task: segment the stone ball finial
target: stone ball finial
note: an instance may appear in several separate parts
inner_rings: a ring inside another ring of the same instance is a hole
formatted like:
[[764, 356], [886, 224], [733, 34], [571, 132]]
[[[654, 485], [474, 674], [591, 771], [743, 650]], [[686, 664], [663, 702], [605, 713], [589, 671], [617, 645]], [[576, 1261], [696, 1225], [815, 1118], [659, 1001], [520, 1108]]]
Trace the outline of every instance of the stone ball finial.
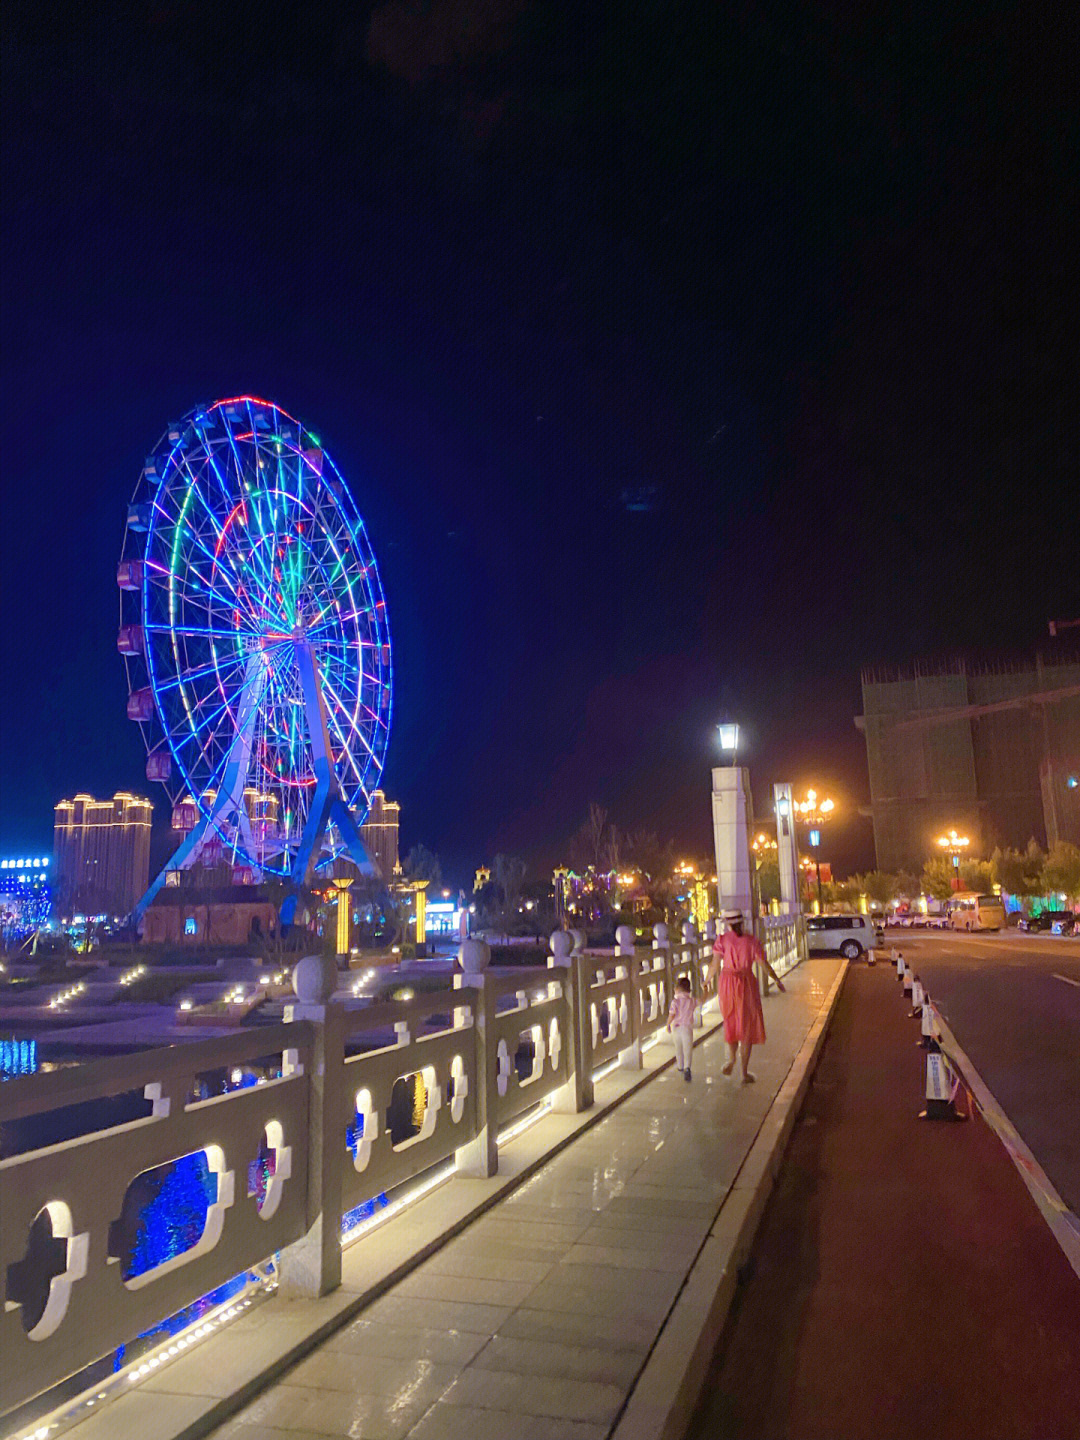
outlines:
[[553, 933], [550, 938], [550, 949], [556, 963], [564, 963], [569, 958], [573, 945], [573, 940], [568, 932], [560, 930]]
[[717, 927], [715, 919], [709, 919], [705, 925], [705, 938], [710, 941], [716, 939]]
[[698, 933], [696, 927], [692, 920], [686, 920], [682, 926], [682, 937], [685, 942], [692, 943], [698, 939]]
[[635, 936], [632, 927], [625, 925], [621, 925], [616, 928], [615, 935], [616, 944], [620, 949], [629, 950], [633, 949]]
[[297, 998], [304, 1004], [322, 1004], [329, 1000], [337, 987], [338, 972], [335, 956], [311, 955], [299, 960], [293, 969], [292, 984]]
[[463, 972], [467, 974], [480, 974], [488, 967], [491, 957], [490, 947], [486, 942], [478, 938], [470, 937], [461, 942], [458, 953], [458, 961]]
[[583, 951], [586, 943], [586, 936], [583, 930], [577, 929], [571, 929], [569, 932], [573, 942], [573, 952], [576, 953]]
[[666, 945], [669, 939], [669, 929], [666, 923], [662, 922], [658, 922], [653, 927], [653, 933], [655, 942], [660, 945]]

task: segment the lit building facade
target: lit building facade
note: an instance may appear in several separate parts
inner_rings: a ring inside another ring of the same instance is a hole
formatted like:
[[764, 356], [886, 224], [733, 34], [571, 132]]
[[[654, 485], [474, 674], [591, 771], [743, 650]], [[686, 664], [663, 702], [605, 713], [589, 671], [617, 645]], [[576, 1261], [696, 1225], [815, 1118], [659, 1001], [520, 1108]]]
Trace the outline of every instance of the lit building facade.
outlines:
[[0, 858], [0, 938], [5, 946], [17, 942], [38, 929], [50, 919], [52, 894], [51, 877], [51, 857], [39, 855]]
[[70, 800], [61, 800], [55, 808], [53, 878], [57, 910], [63, 919], [76, 913], [126, 916], [148, 888], [152, 807], [150, 800], [119, 791], [112, 799], [100, 800], [82, 792]]
[[399, 837], [400, 803], [388, 800], [380, 789], [372, 793], [370, 810], [364, 823], [360, 828], [360, 835], [365, 848], [384, 882], [388, 883], [400, 872], [399, 853]]

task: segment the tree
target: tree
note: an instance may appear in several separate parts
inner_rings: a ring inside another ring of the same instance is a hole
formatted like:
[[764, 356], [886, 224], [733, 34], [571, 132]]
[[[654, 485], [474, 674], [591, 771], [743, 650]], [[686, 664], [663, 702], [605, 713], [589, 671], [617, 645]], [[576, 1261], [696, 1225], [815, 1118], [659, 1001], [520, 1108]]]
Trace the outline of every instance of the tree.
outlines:
[[439, 889], [443, 885], [440, 858], [421, 843], [410, 848], [402, 871], [407, 879], [415, 881], [428, 881], [431, 889]]
[[963, 889], [980, 893], [988, 893], [992, 890], [993, 874], [991, 862], [984, 860], [970, 859], [961, 861], [960, 872], [960, 882]]
[[872, 902], [883, 907], [897, 896], [899, 889], [897, 877], [884, 872], [872, 871], [861, 877], [861, 890]]
[[509, 927], [517, 921], [517, 912], [526, 871], [526, 864], [520, 857], [497, 854], [492, 862], [492, 881], [499, 893], [501, 900], [501, 919], [504, 933], [509, 934]]
[[911, 899], [915, 898], [920, 892], [921, 887], [919, 877], [907, 871], [900, 871], [896, 877], [896, 896]]
[[827, 901], [852, 906], [856, 903], [862, 891], [861, 883], [856, 876], [843, 881], [832, 882], [823, 887], [823, 896]]
[[1042, 889], [1044, 894], [1053, 895], [1061, 894], [1069, 898], [1080, 897], [1080, 848], [1067, 842], [1059, 842], [1052, 847], [1043, 867], [1042, 876]]
[[757, 871], [759, 898], [764, 905], [780, 899], [780, 876], [778, 859], [773, 853], [757, 861]]
[[662, 880], [668, 877], [672, 869], [672, 852], [670, 844], [665, 846], [660, 843], [654, 832], [639, 830], [628, 837], [628, 850], [634, 865], [646, 876], [656, 881]]
[[949, 858], [942, 856], [932, 856], [924, 863], [922, 875], [923, 890], [935, 899], [943, 901], [948, 899], [953, 892], [953, 884], [954, 868]]
[[1042, 873], [1046, 858], [1045, 854], [1032, 838], [1025, 851], [996, 848], [991, 859], [992, 880], [1000, 886], [1003, 892], [1023, 900], [1042, 893]]
[[[287, 963], [287, 957], [292, 958], [309, 946], [311, 938], [306, 927], [299, 919], [304, 912], [313, 913], [317, 903], [313, 889], [306, 885], [294, 887], [291, 882], [277, 876], [267, 876], [263, 882], [263, 888], [277, 916], [277, 922], [271, 933], [262, 935], [259, 940], [259, 949], [264, 958], [275, 965]], [[287, 898], [296, 895], [296, 907], [293, 923], [286, 927], [281, 924], [281, 909]]]
[[620, 831], [617, 825], [612, 823], [608, 828], [604, 849], [604, 855], [605, 863], [609, 872], [617, 874], [622, 868], [622, 859], [626, 845], [626, 838]]
[[608, 812], [596, 802], [590, 802], [588, 815], [585, 825], [585, 829], [590, 849], [590, 862], [594, 870], [599, 873], [602, 867], [608, 826]]

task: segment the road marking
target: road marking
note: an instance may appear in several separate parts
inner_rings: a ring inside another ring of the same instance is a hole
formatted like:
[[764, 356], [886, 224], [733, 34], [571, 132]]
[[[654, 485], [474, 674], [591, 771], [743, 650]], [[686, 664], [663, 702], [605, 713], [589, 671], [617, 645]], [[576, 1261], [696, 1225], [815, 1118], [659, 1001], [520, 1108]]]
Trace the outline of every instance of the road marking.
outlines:
[[1075, 1273], [1080, 1277], [1080, 1224], [1065, 1204], [1031, 1151], [958, 1043], [954, 1034], [936, 1005], [940, 1038], [947, 1057], [960, 1072], [976, 1098], [984, 1119], [1000, 1140], [1019, 1172], [1032, 1197]]
[[1056, 972], [1053, 972], [1053, 978], [1057, 978], [1065, 983], [1080, 989], [1080, 980], [1079, 980], [1062, 975]]

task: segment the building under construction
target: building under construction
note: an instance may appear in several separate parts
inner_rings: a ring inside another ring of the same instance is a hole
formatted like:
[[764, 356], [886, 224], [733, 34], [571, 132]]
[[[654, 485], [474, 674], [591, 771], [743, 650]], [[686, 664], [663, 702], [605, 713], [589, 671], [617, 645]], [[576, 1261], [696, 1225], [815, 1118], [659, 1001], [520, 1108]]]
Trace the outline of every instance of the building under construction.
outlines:
[[1032, 661], [992, 665], [961, 660], [943, 664], [915, 664], [891, 671], [865, 670], [862, 676], [863, 714], [855, 719], [866, 740], [876, 858], [879, 870], [919, 870], [927, 856], [936, 852], [935, 839], [951, 827], [969, 837], [971, 856], [988, 855], [996, 845], [1023, 848], [1032, 837], [1043, 847], [1061, 840], [1080, 844], [1080, 652], [1038, 656]]

